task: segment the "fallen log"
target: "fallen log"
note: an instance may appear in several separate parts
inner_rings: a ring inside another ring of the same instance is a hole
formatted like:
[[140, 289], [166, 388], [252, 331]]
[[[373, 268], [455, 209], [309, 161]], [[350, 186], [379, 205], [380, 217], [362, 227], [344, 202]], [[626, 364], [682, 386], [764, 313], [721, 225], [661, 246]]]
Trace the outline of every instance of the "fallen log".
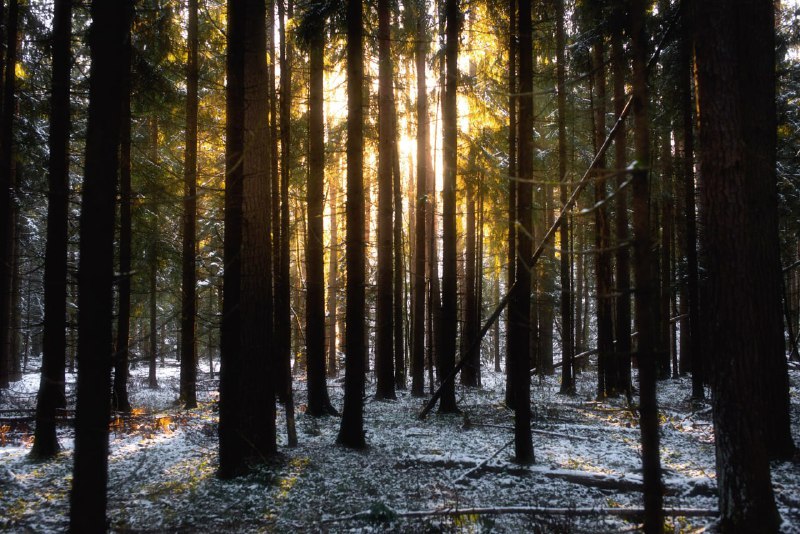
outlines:
[[[609, 507], [595, 508], [590, 507], [560, 508], [518, 506], [494, 507], [447, 508], [431, 510], [403, 511], [396, 511], [382, 505], [380, 512], [369, 510], [347, 516], [323, 519], [321, 523], [330, 523], [360, 520], [380, 520], [385, 521], [403, 518], [442, 517], [453, 517], [467, 515], [494, 515], [517, 514], [533, 516], [565, 515], [570, 516], [609, 516], [629, 518], [636, 518], [644, 515], [644, 508], [613, 508]], [[663, 512], [665, 516], [678, 517], [714, 517], [718, 515], [718, 510], [698, 508], [665, 508]]]

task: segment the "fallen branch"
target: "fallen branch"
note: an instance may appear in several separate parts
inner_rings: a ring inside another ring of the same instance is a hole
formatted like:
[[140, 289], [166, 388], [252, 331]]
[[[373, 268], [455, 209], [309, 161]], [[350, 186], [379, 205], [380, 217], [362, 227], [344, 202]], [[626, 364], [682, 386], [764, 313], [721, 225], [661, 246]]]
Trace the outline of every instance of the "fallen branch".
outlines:
[[[645, 512], [644, 508], [592, 508], [588, 507], [578, 508], [558, 508], [515, 506], [489, 507], [449, 508], [431, 510], [405, 511], [393, 511], [389, 509], [379, 517], [373, 511], [366, 511], [342, 517], [322, 519], [322, 523], [329, 523], [359, 520], [372, 520], [384, 518], [392, 518], [452, 517], [467, 515], [494, 515], [517, 514], [536, 516], [565, 515], [572, 516], [609, 516], [631, 518], [643, 516]], [[663, 512], [665, 516], [676, 517], [714, 517], [718, 515], [718, 510], [695, 508], [665, 508]]]
[[485, 459], [474, 467], [468, 470], [461, 475], [453, 480], [454, 485], [464, 479], [468, 476], [484, 467], [487, 463], [498, 455], [510, 445], [515, 441], [512, 438], [493, 454]]

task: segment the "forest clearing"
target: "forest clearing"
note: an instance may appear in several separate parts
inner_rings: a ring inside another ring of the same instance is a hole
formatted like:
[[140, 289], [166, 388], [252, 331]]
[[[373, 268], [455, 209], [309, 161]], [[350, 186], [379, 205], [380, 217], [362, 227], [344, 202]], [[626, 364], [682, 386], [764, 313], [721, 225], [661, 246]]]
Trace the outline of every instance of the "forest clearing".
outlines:
[[[591, 373], [580, 374], [575, 397], [560, 395], [554, 378], [534, 379], [532, 398], [536, 463], [526, 467], [513, 462], [513, 413], [503, 406], [503, 376], [489, 372], [481, 389], [458, 388], [460, 415], [431, 415], [423, 422], [417, 418], [423, 402], [405, 392], [395, 401], [366, 401], [365, 424], [369, 449], [356, 452], [334, 444], [339, 418], [304, 416], [304, 384], [294, 381], [298, 397], [298, 447], [287, 447], [283, 414], [279, 408], [279, 455], [247, 476], [230, 481], [218, 480], [216, 390], [206, 365], [199, 377], [199, 407], [189, 411], [176, 407], [177, 369], [172, 361], [159, 370], [161, 387], [149, 390], [144, 365], [133, 370], [131, 380], [133, 415], [117, 417], [111, 425], [110, 437], [108, 517], [111, 532], [523, 532], [589, 533], [629, 531], [641, 523], [636, 514], [620, 517], [612, 513], [641, 508], [640, 449], [636, 414], [621, 397], [601, 404], [595, 401]], [[0, 509], [4, 509], [0, 530], [19, 532], [58, 532], [67, 529], [73, 433], [67, 414], [58, 428], [63, 452], [49, 463], [29, 459], [32, 437], [29, 426], [11, 421], [28, 419], [37, 381], [32, 373], [14, 387], [0, 408]], [[667, 515], [670, 532], [699, 532], [715, 520], [716, 502], [713, 431], [708, 403], [690, 401], [688, 378], [659, 382], [666, 511], [676, 508], [699, 516]], [[796, 462], [773, 465], [773, 484], [782, 520], [781, 533], [800, 532], [800, 477]], [[800, 368], [791, 370], [793, 437], [800, 440]], [[341, 381], [328, 382], [334, 405], [341, 406]], [[461, 515], [447, 515], [475, 507], [483, 510]], [[406, 512], [427, 512], [416, 517], [402, 517]], [[527, 512], [513, 513], [511, 507], [528, 508]]]

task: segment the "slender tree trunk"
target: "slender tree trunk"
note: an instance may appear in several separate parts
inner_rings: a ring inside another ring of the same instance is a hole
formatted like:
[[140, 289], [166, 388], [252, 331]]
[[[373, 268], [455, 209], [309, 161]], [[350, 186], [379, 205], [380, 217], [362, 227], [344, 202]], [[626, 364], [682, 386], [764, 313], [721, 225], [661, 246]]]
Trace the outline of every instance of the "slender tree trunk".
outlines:
[[[469, 182], [466, 186], [466, 217], [464, 295], [464, 318], [461, 345], [461, 354], [465, 353], [471, 345], [480, 327], [475, 324], [476, 312], [476, 281], [475, 264], [476, 232], [475, 199], [475, 185]], [[478, 384], [479, 362], [479, 351], [475, 351], [470, 360], [461, 370], [461, 384], [476, 388]]]
[[655, 260], [650, 225], [649, 202], [650, 195], [648, 166], [650, 159], [647, 76], [647, 35], [645, 29], [645, 1], [635, 0], [631, 7], [630, 31], [633, 57], [633, 95], [635, 156], [638, 166], [633, 173], [634, 270], [636, 289], [635, 295], [639, 329], [637, 348], [639, 368], [640, 402], [640, 419], [644, 490], [645, 520], [644, 527], [646, 532], [661, 532], [663, 528], [663, 489], [661, 477], [659, 425], [656, 392], [656, 366], [657, 328], [655, 312], [658, 308], [653, 267]]
[[337, 336], [338, 308], [337, 302], [338, 290], [338, 222], [337, 218], [338, 202], [338, 175], [330, 176], [329, 187], [330, 233], [328, 301], [329, 331], [327, 376], [331, 378], [336, 377], [338, 373], [338, 347]]
[[406, 390], [406, 363], [404, 325], [404, 311], [406, 307], [405, 286], [405, 268], [404, 264], [403, 221], [401, 177], [399, 155], [397, 143], [397, 120], [395, 103], [393, 99], [391, 108], [393, 128], [392, 147], [393, 159], [392, 172], [393, 182], [394, 220], [393, 229], [394, 269], [393, 288], [394, 292], [393, 299], [394, 356], [394, 369], [395, 389]]
[[413, 274], [412, 347], [411, 362], [412, 396], [424, 396], [425, 321], [426, 266], [428, 262], [426, 255], [426, 227], [429, 217], [428, 197], [427, 192], [428, 173], [427, 156], [429, 149], [427, 88], [426, 79], [426, 54], [427, 18], [426, 14], [427, 4], [425, 0], [417, 0], [415, 5], [416, 27], [415, 61], [417, 88], [417, 145], [416, 198], [415, 263]]
[[[456, 193], [457, 149], [457, 109], [456, 104], [458, 80], [458, 67], [457, 63], [459, 50], [460, 14], [458, 0], [445, 0], [446, 37], [445, 52], [446, 79], [443, 103], [443, 212], [442, 222], [443, 232], [442, 310], [442, 350], [439, 356], [440, 367], [439, 371], [442, 378], [447, 377], [455, 366], [457, 311]], [[455, 383], [451, 381], [445, 385], [439, 407], [440, 413], [452, 413], [458, 411], [455, 398]]]
[[[598, 358], [598, 374], [597, 397], [601, 399], [608, 395], [616, 395], [616, 369], [613, 352], [613, 311], [611, 298], [612, 284], [611, 276], [610, 231], [606, 205], [606, 159], [603, 155], [596, 166], [596, 177], [594, 183], [595, 253], [596, 299]], [[597, 38], [592, 48], [592, 66], [594, 73], [594, 91], [593, 106], [594, 110], [595, 152], [598, 152], [606, 137], [606, 86], [604, 44], [602, 36]]]
[[70, 502], [70, 531], [75, 532], [102, 532], [106, 530], [106, 496], [108, 457], [108, 427], [110, 412], [114, 256], [113, 252], [116, 184], [122, 92], [124, 42], [129, 38], [129, 24], [132, 5], [128, 2], [102, 2], [94, 0], [91, 5], [92, 24], [89, 31], [89, 40], [91, 60], [85, 166], [80, 223], [80, 264], [78, 272], [79, 299], [78, 304], [78, 366], [74, 464]]
[[[509, 96], [509, 147], [509, 162], [508, 233], [507, 286], [511, 287], [516, 279], [517, 246], [516, 227], [518, 222], [517, 211], [518, 182], [517, 177], [517, 103], [518, 99], [517, 90], [517, 0], [510, 0], [509, 15], [509, 76], [508, 80]], [[514, 345], [511, 307], [509, 306], [506, 316], [506, 381], [505, 402], [509, 408], [514, 409], [514, 395], [513, 390], [512, 367]]]
[[688, 315], [681, 329], [681, 337], [687, 336], [688, 340], [686, 346], [688, 353], [681, 352], [681, 359], [687, 361], [692, 373], [692, 398], [698, 400], [704, 399], [704, 370], [699, 331], [700, 319], [696, 214], [694, 159], [694, 118], [692, 112], [693, 46], [693, 2], [687, 1], [682, 4], [681, 18], [683, 30], [681, 34], [681, 67], [679, 84], [682, 121], [681, 131], [682, 143], [682, 172], [684, 203], [686, 269], [686, 292]]
[[346, 48], [348, 108], [346, 149], [347, 153], [346, 259], [347, 269], [345, 341], [346, 358], [345, 363], [345, 390], [342, 420], [337, 442], [347, 447], [361, 449], [366, 447], [363, 424], [363, 398], [365, 383], [365, 256], [364, 228], [365, 219], [363, 168], [363, 101], [362, 92], [364, 76], [363, 49], [363, 8], [361, 0], [353, 0], [347, 3], [347, 44]]
[[[149, 360], [148, 388], [158, 388], [156, 367], [159, 350], [159, 342], [157, 328], [158, 311], [157, 302], [160, 227], [159, 219], [161, 198], [156, 193], [156, 185], [154, 185], [149, 199], [152, 207], [153, 218], [148, 255], [148, 261], [150, 269], [149, 276]], [[154, 115], [151, 119], [150, 139], [151, 143], [151, 161], [154, 167], [158, 169], [158, 120]]]
[[180, 380], [180, 400], [187, 409], [197, 407], [196, 392], [197, 358], [196, 343], [196, 252], [197, 182], [198, 90], [198, 5], [197, 0], [189, 0], [188, 5], [187, 43], [188, 47], [187, 76], [186, 123], [184, 162], [184, 185], [182, 259], [181, 327]]
[[529, 343], [531, 272], [528, 263], [533, 251], [532, 242], [533, 220], [532, 206], [533, 156], [532, 132], [533, 128], [533, 66], [531, 8], [531, 0], [519, 0], [520, 75], [519, 124], [520, 138], [517, 213], [519, 224], [516, 276], [510, 307], [510, 313], [512, 334], [510, 350], [512, 370], [515, 417], [515, 456], [518, 463], [532, 463], [534, 458], [531, 429], [529, 354]]
[[123, 57], [123, 91], [121, 107], [119, 178], [120, 211], [119, 220], [119, 266], [117, 327], [112, 400], [112, 409], [125, 413], [131, 412], [128, 391], [130, 348], [131, 282], [133, 273], [131, 264], [132, 252], [132, 203], [131, 180], [131, 131], [132, 127], [131, 108], [131, 57], [132, 51], [130, 38], [125, 42]]
[[323, 219], [324, 211], [324, 180], [325, 176], [323, 88], [324, 66], [324, 21], [321, 22], [311, 38], [310, 48], [309, 131], [309, 170], [307, 187], [308, 225], [309, 229], [306, 250], [306, 350], [308, 401], [307, 414], [316, 416], [335, 413], [329, 399], [325, 377], [325, 320]]
[[[572, 257], [569, 253], [571, 240], [569, 217], [565, 217], [560, 226], [559, 231], [561, 247], [560, 266], [560, 282], [561, 286], [560, 305], [562, 328], [562, 337], [561, 393], [570, 395], [575, 393], [575, 385], [573, 373], [573, 362], [575, 345], [573, 327], [572, 300], [572, 284], [571, 269]], [[562, 207], [566, 205], [568, 197], [568, 191], [566, 171], [566, 81], [564, 11], [564, 0], [556, 0], [556, 59], [558, 130], [558, 161], [559, 199]]]
[[392, 91], [392, 69], [390, 43], [390, 9], [388, 0], [378, 0], [379, 90], [378, 190], [377, 265], [377, 276], [375, 344], [376, 399], [395, 399], [393, 357], [393, 287], [393, 265], [392, 258], [393, 245], [392, 151], [394, 132], [391, 113], [393, 104]]
[[[631, 381], [631, 308], [630, 285], [630, 253], [627, 245], [629, 238], [628, 196], [625, 184], [629, 174], [621, 171], [627, 168], [627, 155], [626, 132], [623, 124], [615, 139], [615, 147], [614, 164], [617, 174], [616, 184], [618, 189], [616, 206], [615, 233], [618, 247], [616, 253], [616, 289], [617, 297], [614, 322], [615, 332], [615, 350], [618, 367], [618, 388], [630, 399], [632, 394]], [[613, 28], [611, 37], [612, 43], [612, 63], [614, 82], [614, 112], [617, 117], [621, 116], [625, 103], [625, 74], [627, 70], [623, 46], [623, 25], [620, 21]], [[619, 10], [615, 15], [615, 21], [623, 18]], [[622, 9], [621, 5], [616, 5], [618, 10]]]
[[[8, 387], [11, 370], [12, 322], [13, 317], [12, 312], [13, 301], [12, 296], [14, 265], [13, 261], [14, 253], [15, 222], [13, 197], [15, 186], [13, 155], [14, 124], [16, 113], [16, 74], [4, 76], [2, 110], [0, 121], [0, 276], [0, 388]], [[18, 29], [18, 14], [19, 8], [17, 0], [9, 0], [6, 27], [6, 36], [5, 73], [16, 73]]]
[[[673, 206], [674, 198], [672, 194], [673, 174], [673, 164], [671, 144], [671, 133], [668, 128], [664, 133], [661, 149], [662, 174], [661, 187], [661, 218], [662, 228], [660, 250], [660, 258], [661, 274], [660, 278], [661, 312], [661, 351], [659, 363], [659, 378], [670, 378], [670, 352], [672, 332], [674, 326], [670, 319], [670, 305], [672, 301], [672, 265], [673, 215]], [[675, 375], [678, 369], [674, 369]]]
[[54, 3], [53, 34], [53, 74], [51, 84], [51, 106], [49, 142], [47, 240], [45, 254], [43, 351], [41, 377], [37, 405], [34, 441], [31, 456], [39, 458], [51, 458], [58, 452], [59, 446], [56, 434], [55, 419], [57, 408], [65, 407], [65, 386], [67, 267], [69, 177], [70, 91], [71, 40], [72, 30], [72, 0], [59, 0]]

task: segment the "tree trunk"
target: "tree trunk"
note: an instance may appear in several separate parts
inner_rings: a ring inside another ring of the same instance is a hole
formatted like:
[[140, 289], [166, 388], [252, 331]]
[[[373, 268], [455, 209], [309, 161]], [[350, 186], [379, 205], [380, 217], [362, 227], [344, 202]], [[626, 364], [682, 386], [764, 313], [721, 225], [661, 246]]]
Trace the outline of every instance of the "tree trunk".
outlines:
[[188, 47], [187, 72], [186, 127], [185, 137], [184, 168], [183, 236], [182, 245], [182, 271], [180, 361], [180, 400], [187, 409], [196, 407], [197, 346], [195, 329], [196, 321], [196, 242], [197, 182], [198, 92], [198, 5], [197, 0], [189, 0], [188, 5], [187, 43]]
[[[456, 197], [457, 145], [457, 105], [458, 67], [457, 63], [459, 50], [460, 12], [458, 0], [445, 0], [446, 39], [445, 50], [446, 78], [443, 102], [443, 187], [442, 198], [443, 259], [442, 282], [442, 350], [439, 356], [440, 367], [439, 372], [442, 378], [448, 376], [455, 365], [457, 313], [457, 268]], [[445, 386], [439, 407], [439, 413], [454, 413], [458, 411], [455, 398], [455, 384], [451, 381]]]
[[75, 532], [101, 532], [106, 530], [106, 496], [108, 457], [108, 425], [110, 414], [114, 255], [113, 251], [116, 185], [122, 92], [124, 43], [129, 37], [129, 24], [132, 7], [129, 2], [101, 2], [96, 0], [91, 3], [91, 23], [89, 38], [91, 60], [84, 178], [80, 224], [80, 264], [78, 272], [79, 295], [78, 300], [78, 366], [74, 464], [70, 504], [70, 531]]
[[[573, 361], [575, 345], [573, 328], [571, 263], [573, 256], [569, 253], [571, 240], [569, 217], [565, 217], [560, 226], [559, 232], [561, 248], [560, 265], [560, 282], [561, 286], [560, 305], [562, 328], [561, 344], [562, 348], [561, 384], [560, 393], [574, 395], [575, 385], [573, 370]], [[567, 205], [568, 189], [566, 171], [566, 81], [564, 11], [564, 0], [556, 0], [556, 47], [557, 61], [556, 68], [558, 128], [558, 179], [560, 183], [559, 199], [562, 206]]]
[[532, 255], [532, 245], [533, 215], [532, 211], [533, 151], [532, 135], [533, 125], [533, 66], [531, 8], [531, 0], [519, 0], [520, 77], [519, 122], [520, 139], [519, 162], [519, 177], [517, 205], [517, 218], [519, 223], [516, 278], [509, 310], [511, 335], [509, 351], [512, 369], [515, 417], [515, 458], [518, 463], [532, 463], [534, 458], [531, 429], [529, 354], [529, 343], [531, 272], [528, 262]]
[[[14, 126], [16, 111], [16, 74], [4, 76], [2, 116], [0, 120], [0, 256], [0, 330], [0, 388], [8, 388], [11, 370], [12, 320], [12, 282], [14, 270], [13, 258], [15, 230], [14, 204], [13, 199], [15, 184], [13, 160]], [[7, 32], [5, 63], [5, 73], [16, 73], [18, 29], [18, 0], [9, 0], [6, 28]]]
[[309, 170], [307, 188], [308, 224], [309, 230], [306, 242], [306, 329], [305, 333], [308, 399], [307, 414], [317, 416], [335, 413], [328, 396], [325, 374], [325, 300], [323, 224], [325, 163], [324, 150], [324, 111], [323, 107], [324, 47], [324, 21], [319, 21], [319, 26], [313, 33], [310, 44], [309, 135]]
[[[480, 326], [474, 323], [477, 316], [476, 305], [476, 290], [475, 255], [476, 241], [475, 193], [475, 185], [467, 182], [466, 189], [466, 218], [464, 292], [464, 318], [461, 345], [461, 354], [468, 350], [476, 336]], [[475, 351], [470, 359], [461, 370], [461, 384], [472, 387], [478, 387], [479, 366], [480, 364], [479, 351]]]
[[[158, 388], [156, 367], [159, 350], [159, 342], [157, 329], [158, 309], [157, 305], [158, 289], [158, 274], [160, 225], [159, 218], [161, 197], [156, 194], [157, 180], [152, 187], [150, 198], [153, 216], [150, 240], [147, 257], [150, 269], [149, 276], [149, 361], [148, 387], [152, 389]], [[150, 157], [154, 168], [158, 169], [158, 120], [154, 115], [151, 119], [151, 129], [150, 133], [151, 149]]]
[[392, 151], [394, 132], [391, 113], [393, 105], [392, 90], [392, 69], [390, 43], [390, 9], [388, 0], [378, 0], [379, 90], [378, 190], [377, 263], [377, 274], [375, 346], [376, 399], [395, 399], [393, 356], [393, 263], [392, 259], [393, 245]]
[[[517, 242], [516, 236], [518, 183], [517, 178], [517, 98], [517, 0], [510, 0], [509, 15], [509, 75], [508, 79], [509, 97], [508, 109], [509, 119], [509, 140], [508, 145], [509, 157], [508, 170], [509, 176], [508, 219], [508, 251], [507, 274], [507, 286], [511, 287], [516, 280]], [[514, 335], [512, 325], [512, 312], [509, 306], [506, 316], [506, 381], [505, 402], [508, 408], [514, 409], [514, 400], [512, 370]]]
[[[629, 241], [628, 191], [624, 185], [628, 177], [627, 172], [622, 172], [627, 166], [627, 155], [626, 132], [623, 124], [615, 139], [615, 149], [614, 164], [617, 174], [616, 184], [618, 189], [616, 205], [615, 232], [618, 248], [616, 252], [616, 289], [617, 297], [614, 322], [615, 332], [615, 351], [618, 367], [618, 389], [630, 399], [632, 394], [631, 381], [631, 318], [630, 275], [630, 254], [628, 246], [622, 246]], [[623, 47], [623, 25], [622, 7], [619, 3], [613, 20], [617, 21], [612, 30], [612, 63], [614, 82], [614, 111], [617, 118], [622, 114], [625, 104], [625, 74], [628, 69]]]
[[330, 233], [328, 300], [329, 332], [328, 339], [328, 355], [327, 376], [331, 378], [336, 377], [338, 373], [338, 340], [337, 336], [338, 310], [337, 298], [338, 294], [338, 220], [337, 216], [338, 204], [338, 178], [336, 174], [330, 177], [329, 184]]
[[31, 456], [38, 458], [51, 458], [59, 451], [55, 423], [56, 409], [65, 407], [66, 316], [67, 277], [68, 210], [69, 188], [70, 80], [72, 22], [72, 5], [70, 0], [61, 0], [54, 3], [53, 34], [53, 67], [49, 143], [47, 238], [45, 255], [44, 294], [44, 320], [42, 370], [37, 405], [34, 441]]
[[[603, 155], [597, 164], [594, 185], [595, 260], [598, 370], [597, 399], [616, 395], [616, 368], [613, 351], [613, 312], [611, 296], [612, 288], [611, 255], [609, 251], [610, 239], [610, 229], [606, 205], [606, 159]], [[602, 34], [592, 45], [592, 66], [594, 73], [594, 97], [592, 102], [594, 110], [595, 154], [599, 151], [606, 137], [606, 86], [604, 45]]]
[[633, 172], [633, 210], [635, 297], [639, 328], [637, 347], [640, 393], [640, 416], [645, 512], [644, 527], [646, 532], [660, 532], [663, 528], [663, 488], [661, 478], [659, 425], [656, 392], [656, 363], [657, 329], [655, 311], [658, 307], [653, 266], [655, 260], [650, 225], [649, 202], [649, 171], [650, 153], [647, 78], [647, 35], [645, 31], [645, 1], [635, 0], [631, 8], [630, 29], [633, 59], [633, 101], [636, 168]]
[[417, 24], [416, 28], [417, 40], [415, 46], [415, 59], [417, 90], [417, 104], [416, 108], [417, 122], [416, 216], [414, 264], [412, 294], [412, 340], [411, 371], [412, 385], [411, 392], [413, 396], [424, 396], [425, 323], [426, 266], [428, 258], [426, 256], [426, 228], [429, 210], [427, 192], [428, 173], [427, 156], [429, 149], [427, 89], [426, 78], [426, 52], [427, 18], [426, 14], [427, 4], [424, 0], [418, 0], [414, 5]]
[[363, 48], [363, 9], [361, 0], [353, 0], [347, 4], [346, 20], [347, 24], [347, 90], [348, 96], [347, 137], [346, 145], [347, 155], [346, 257], [347, 279], [346, 285], [345, 362], [345, 388], [343, 414], [337, 442], [347, 447], [361, 449], [366, 447], [363, 424], [363, 398], [365, 383], [365, 247], [364, 236], [365, 217], [363, 167], [363, 83], [364, 79]]

